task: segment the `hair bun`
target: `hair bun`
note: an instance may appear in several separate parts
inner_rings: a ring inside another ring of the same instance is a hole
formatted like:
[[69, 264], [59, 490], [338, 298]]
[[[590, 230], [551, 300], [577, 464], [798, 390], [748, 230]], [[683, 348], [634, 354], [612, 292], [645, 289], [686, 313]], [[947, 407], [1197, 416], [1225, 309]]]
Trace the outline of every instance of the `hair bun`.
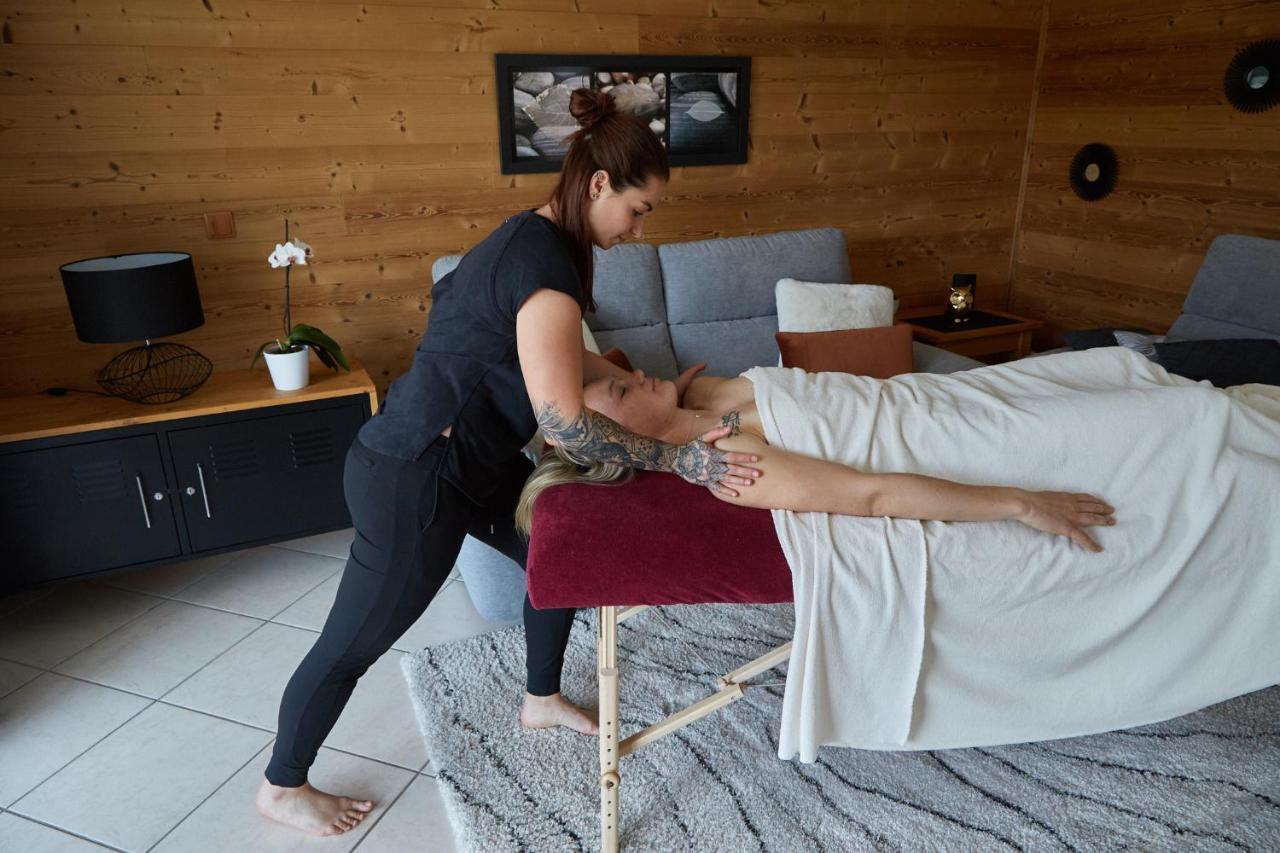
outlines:
[[585, 128], [589, 128], [615, 112], [615, 106], [612, 97], [607, 93], [584, 88], [579, 88], [572, 91], [570, 101], [569, 112]]

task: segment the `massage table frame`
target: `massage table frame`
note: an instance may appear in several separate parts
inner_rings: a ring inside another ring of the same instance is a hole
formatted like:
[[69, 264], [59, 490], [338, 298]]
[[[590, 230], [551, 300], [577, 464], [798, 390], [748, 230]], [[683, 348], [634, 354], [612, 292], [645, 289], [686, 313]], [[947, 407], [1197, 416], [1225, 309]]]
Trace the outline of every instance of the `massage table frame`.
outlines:
[[780, 664], [788, 658], [793, 643], [788, 642], [719, 678], [720, 690], [669, 715], [664, 719], [619, 740], [620, 717], [619, 706], [620, 675], [617, 654], [617, 625], [647, 609], [648, 605], [626, 607], [597, 606], [598, 648], [599, 728], [601, 849], [607, 853], [617, 853], [619, 846], [620, 800], [620, 758], [678, 730], [741, 698], [748, 686], [747, 680]]

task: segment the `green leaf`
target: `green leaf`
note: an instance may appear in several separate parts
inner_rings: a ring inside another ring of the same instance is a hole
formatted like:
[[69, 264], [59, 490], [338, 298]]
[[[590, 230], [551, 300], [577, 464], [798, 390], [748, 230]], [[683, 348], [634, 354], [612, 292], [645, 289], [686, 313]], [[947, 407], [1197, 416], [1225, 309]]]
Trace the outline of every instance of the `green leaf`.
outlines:
[[337, 365], [333, 357], [328, 351], [321, 347], [312, 345], [311, 349], [325, 366], [336, 372], [338, 369]]
[[252, 358], [250, 368], [252, 370], [262, 355], [266, 347], [275, 342], [274, 340], [269, 340], [260, 345]]
[[[336, 364], [349, 371], [350, 366], [341, 348], [333, 339], [317, 328], [304, 324], [299, 323], [294, 326], [290, 334], [290, 340], [298, 343], [305, 344], [316, 350], [323, 350], [330, 356]], [[337, 366], [330, 365], [336, 372]]]

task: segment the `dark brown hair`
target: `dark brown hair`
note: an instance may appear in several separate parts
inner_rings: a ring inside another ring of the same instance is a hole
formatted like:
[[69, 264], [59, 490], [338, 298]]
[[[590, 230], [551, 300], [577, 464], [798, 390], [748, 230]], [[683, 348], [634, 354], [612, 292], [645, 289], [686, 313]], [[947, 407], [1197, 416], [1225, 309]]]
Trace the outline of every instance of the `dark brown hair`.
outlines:
[[570, 112], [582, 127], [568, 137], [570, 146], [549, 202], [569, 249], [580, 279], [585, 311], [596, 310], [593, 295], [593, 246], [587, 215], [589, 184], [592, 175], [599, 170], [607, 172], [612, 190], [619, 192], [629, 187], [641, 187], [654, 175], [666, 182], [670, 177], [665, 148], [643, 119], [616, 111], [612, 97], [607, 93], [580, 88], [571, 93]]

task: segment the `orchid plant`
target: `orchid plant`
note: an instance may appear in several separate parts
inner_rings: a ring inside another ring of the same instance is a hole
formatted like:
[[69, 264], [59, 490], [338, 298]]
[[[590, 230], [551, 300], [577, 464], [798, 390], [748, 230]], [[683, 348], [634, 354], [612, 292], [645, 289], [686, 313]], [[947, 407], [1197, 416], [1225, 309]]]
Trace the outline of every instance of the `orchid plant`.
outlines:
[[251, 362], [251, 370], [264, 352], [279, 354], [297, 352], [303, 347], [309, 347], [324, 364], [336, 372], [340, 367], [349, 371], [350, 366], [341, 348], [333, 339], [317, 328], [301, 323], [293, 325], [291, 314], [290, 273], [294, 265], [306, 265], [313, 254], [312, 246], [299, 239], [290, 240], [288, 218], [285, 222], [285, 242], [277, 245], [268, 258], [271, 267], [277, 269], [283, 267], [285, 272], [283, 338], [278, 337], [263, 343], [256, 351]]

